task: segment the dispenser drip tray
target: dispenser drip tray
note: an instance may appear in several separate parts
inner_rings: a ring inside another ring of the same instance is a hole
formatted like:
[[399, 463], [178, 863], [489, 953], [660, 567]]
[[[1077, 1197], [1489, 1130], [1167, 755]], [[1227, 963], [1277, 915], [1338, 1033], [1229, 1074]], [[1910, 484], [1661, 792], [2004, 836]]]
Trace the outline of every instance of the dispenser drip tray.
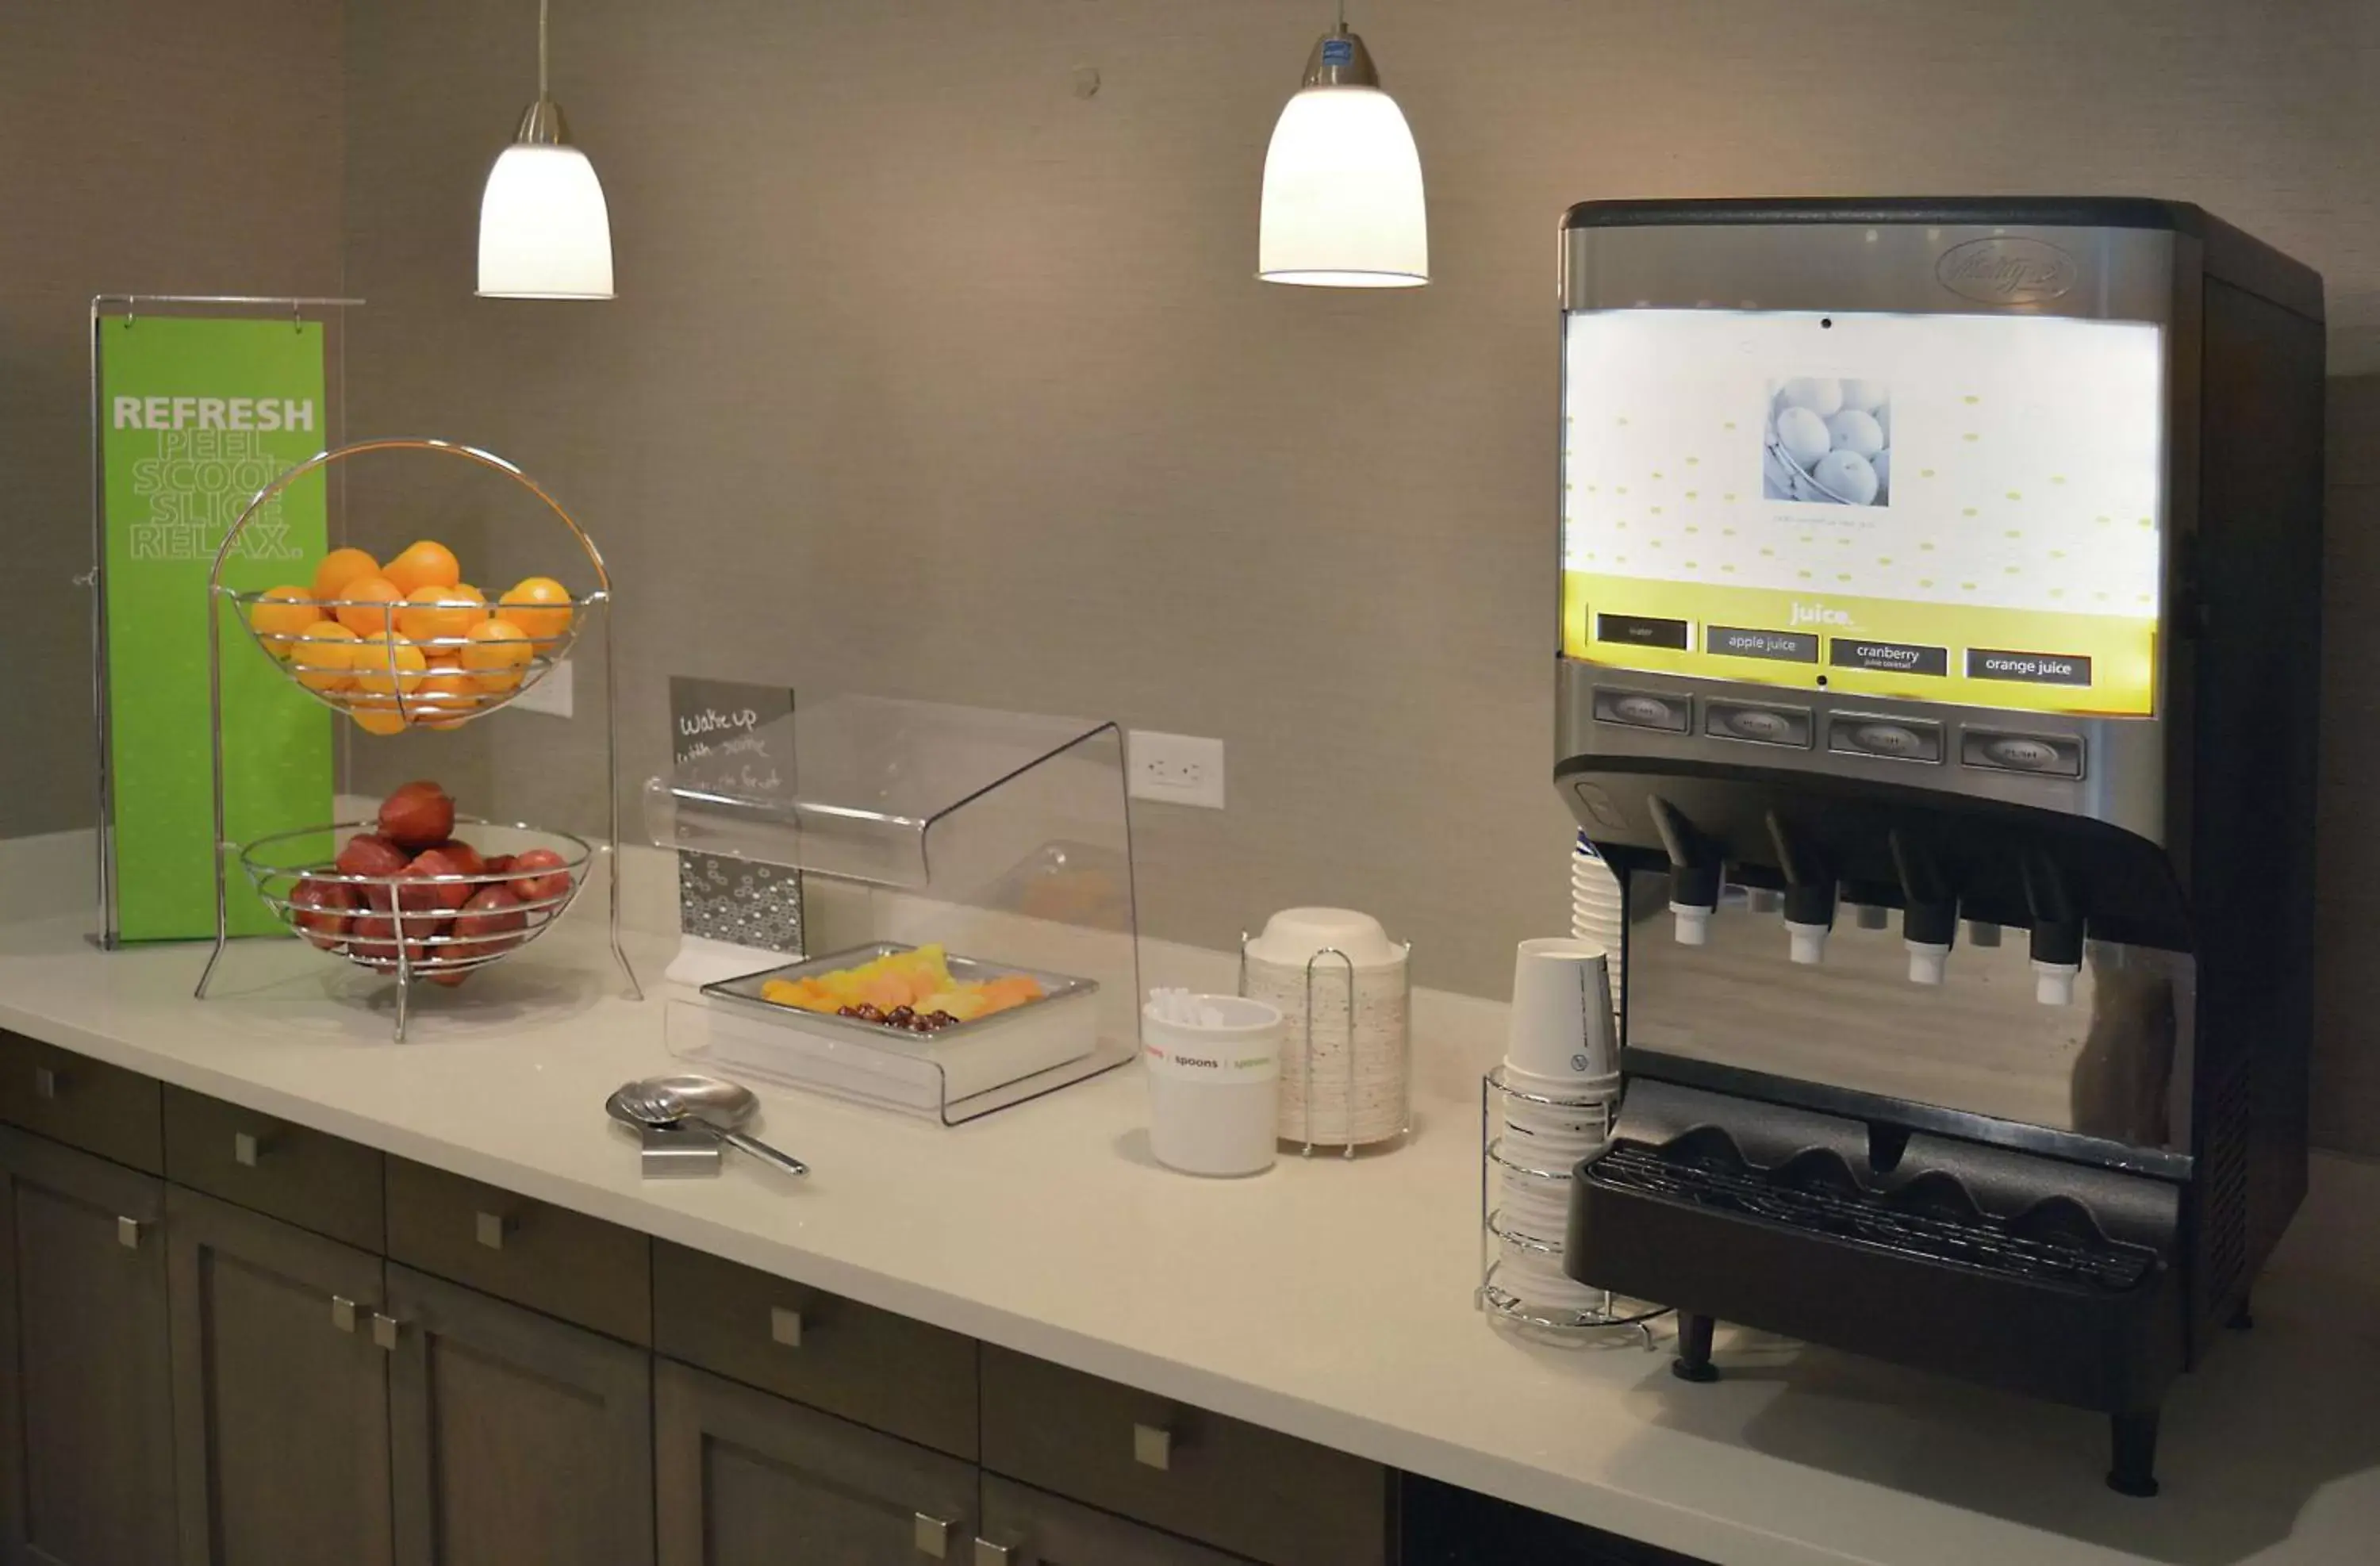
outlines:
[[1619, 1142], [1582, 1170], [1592, 1184], [1737, 1216], [1912, 1257], [1960, 1266], [2027, 1281], [2119, 1294], [2140, 1287], [2160, 1266], [2154, 1250], [2105, 1237], [2079, 1203], [2053, 1197], [2006, 1220], [1982, 1212], [1956, 1177], [1927, 1172], [1887, 1194], [1864, 1189], [1837, 1156], [1814, 1150], [1768, 1171], [1745, 1163], [1720, 1136], [1694, 1133], [1668, 1148]]

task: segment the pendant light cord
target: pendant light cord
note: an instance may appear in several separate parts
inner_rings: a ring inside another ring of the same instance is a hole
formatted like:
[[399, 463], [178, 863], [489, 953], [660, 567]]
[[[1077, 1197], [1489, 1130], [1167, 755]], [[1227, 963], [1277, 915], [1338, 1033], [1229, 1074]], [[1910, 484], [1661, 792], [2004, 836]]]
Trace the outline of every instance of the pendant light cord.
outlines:
[[539, 38], [539, 97], [541, 102], [549, 97], [548, 67], [548, 13], [549, 0], [540, 0]]

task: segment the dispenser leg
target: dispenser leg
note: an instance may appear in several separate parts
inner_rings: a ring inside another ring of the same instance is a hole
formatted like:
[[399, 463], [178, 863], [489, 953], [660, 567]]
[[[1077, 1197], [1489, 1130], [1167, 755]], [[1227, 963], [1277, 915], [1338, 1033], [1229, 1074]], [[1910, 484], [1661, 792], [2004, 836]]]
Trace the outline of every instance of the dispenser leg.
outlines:
[[2153, 1498], [2160, 1492], [2154, 1472], [2159, 1414], [2155, 1410], [2141, 1413], [2117, 1414], [2110, 1416], [2113, 1463], [2107, 1478], [2109, 1487], [2120, 1494], [2140, 1498]]
[[1718, 1379], [1718, 1372], [1710, 1360], [1715, 1321], [1711, 1317], [1681, 1312], [1679, 1317], [1677, 1354], [1671, 1367], [1673, 1376], [1689, 1382], [1706, 1383]]

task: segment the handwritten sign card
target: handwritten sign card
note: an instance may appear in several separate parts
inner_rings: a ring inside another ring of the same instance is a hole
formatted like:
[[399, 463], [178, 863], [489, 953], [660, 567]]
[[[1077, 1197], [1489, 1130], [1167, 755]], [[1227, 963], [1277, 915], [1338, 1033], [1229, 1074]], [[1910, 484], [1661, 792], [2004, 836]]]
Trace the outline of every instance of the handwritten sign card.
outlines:
[[[673, 761], [684, 778], [690, 772], [722, 794], [767, 799], [790, 795], [795, 773], [790, 718], [795, 696], [790, 689], [673, 675], [670, 681]], [[682, 851], [678, 856], [682, 932], [690, 937], [747, 948], [799, 955], [804, 952], [802, 883], [799, 870], [708, 854]]]

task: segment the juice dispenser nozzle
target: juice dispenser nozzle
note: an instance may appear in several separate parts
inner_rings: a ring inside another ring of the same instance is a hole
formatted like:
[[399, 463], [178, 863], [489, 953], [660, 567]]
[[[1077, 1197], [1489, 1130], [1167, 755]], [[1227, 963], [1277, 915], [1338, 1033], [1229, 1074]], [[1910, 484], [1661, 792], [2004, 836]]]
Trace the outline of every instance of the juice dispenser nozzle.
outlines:
[[2033, 918], [2030, 953], [2035, 978], [2037, 1002], [2061, 1006], [2070, 1003], [2081, 969], [2084, 931], [2083, 918], [2062, 875], [2054, 862], [2038, 853], [2027, 855], [2022, 863], [2023, 882]]
[[1922, 844], [1897, 830], [1888, 834], [1889, 847], [1900, 880], [1904, 902], [1902, 928], [1909, 962], [1908, 977], [1913, 983], [1935, 986], [1944, 983], [1946, 966], [1958, 925], [1956, 898], [1948, 888], [1934, 859]]
[[1813, 847], [1796, 841], [1773, 811], [1767, 817], [1768, 832], [1787, 886], [1783, 900], [1783, 916], [1791, 941], [1790, 957], [1796, 964], [1820, 964], [1836, 913], [1837, 887], [1831, 871]]
[[1700, 946], [1707, 942], [1709, 923], [1718, 904], [1724, 863], [1716, 847], [1674, 807], [1658, 795], [1648, 797], [1648, 809], [1670, 864], [1671, 891], [1670, 907], [1674, 918], [1675, 940], [1681, 944]]

